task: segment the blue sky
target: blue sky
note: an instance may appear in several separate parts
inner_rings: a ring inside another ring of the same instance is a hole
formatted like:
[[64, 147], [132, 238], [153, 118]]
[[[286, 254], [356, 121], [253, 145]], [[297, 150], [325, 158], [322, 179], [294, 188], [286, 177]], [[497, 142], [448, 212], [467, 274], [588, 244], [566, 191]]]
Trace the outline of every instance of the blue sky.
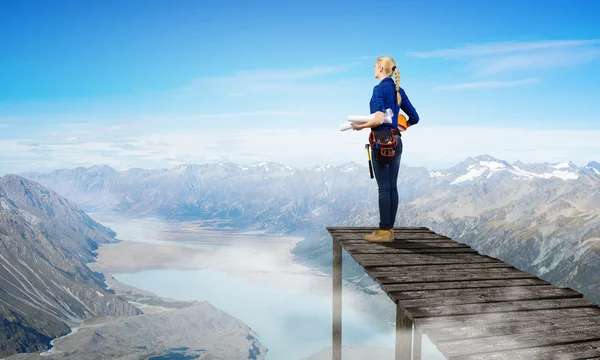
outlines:
[[[405, 134], [405, 164], [437, 168], [449, 166], [467, 157], [485, 153], [510, 161], [553, 162], [571, 160], [580, 165], [600, 158], [600, 150], [591, 136], [600, 134], [597, 104], [600, 94], [600, 42], [600, 4], [596, 1], [372, 1], [305, 1], [301, 2], [243, 1], [126, 1], [83, 2], [79, 1], [3, 1], [0, 5], [0, 150], [0, 173], [106, 164], [122, 170], [130, 167], [167, 168], [183, 163], [226, 161], [246, 163], [268, 160], [300, 166], [363, 160], [366, 131], [339, 133], [338, 126], [350, 114], [368, 114], [368, 102], [377, 80], [372, 77], [373, 61], [382, 54], [394, 57], [402, 73], [401, 83], [423, 120]], [[225, 128], [239, 146], [226, 154], [218, 150], [229, 142], [222, 137]], [[322, 154], [318, 144], [329, 143], [327, 154]]]

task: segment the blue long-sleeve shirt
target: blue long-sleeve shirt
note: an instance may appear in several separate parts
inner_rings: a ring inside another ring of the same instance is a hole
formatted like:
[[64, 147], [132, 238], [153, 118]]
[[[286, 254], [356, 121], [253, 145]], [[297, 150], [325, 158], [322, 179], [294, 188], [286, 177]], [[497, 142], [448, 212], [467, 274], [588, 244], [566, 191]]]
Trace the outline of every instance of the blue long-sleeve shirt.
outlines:
[[396, 100], [396, 92], [394, 80], [390, 77], [385, 77], [379, 84], [374, 87], [372, 96], [370, 102], [370, 113], [372, 114], [378, 111], [385, 112], [386, 108], [391, 108], [394, 114], [391, 124], [384, 123], [371, 129], [375, 131], [389, 128], [396, 129], [398, 125], [398, 118], [399, 108], [403, 110], [409, 117], [408, 121], [411, 126], [419, 122], [419, 117], [416, 111], [402, 87], [399, 88], [399, 92], [401, 97], [401, 102], [399, 107]]

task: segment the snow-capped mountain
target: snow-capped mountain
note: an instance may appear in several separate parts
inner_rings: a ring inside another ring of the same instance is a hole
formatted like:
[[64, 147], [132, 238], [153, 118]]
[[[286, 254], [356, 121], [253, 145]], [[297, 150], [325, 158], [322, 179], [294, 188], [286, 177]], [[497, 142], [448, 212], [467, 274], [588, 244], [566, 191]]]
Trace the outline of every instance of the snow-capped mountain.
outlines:
[[600, 163], [593, 161], [589, 163], [581, 170], [587, 173], [592, 173], [598, 175], [600, 175]]
[[[400, 203], [396, 226], [424, 226], [507, 262], [555, 283], [577, 289], [600, 303], [600, 286], [597, 282], [600, 266], [600, 164], [591, 162], [581, 168], [571, 162], [527, 164], [517, 161], [511, 164], [488, 155], [479, 155], [447, 169], [432, 171], [425, 168], [401, 166], [398, 184]], [[331, 257], [330, 236], [325, 230], [325, 226], [374, 226], [378, 223], [377, 188], [375, 179], [370, 179], [367, 167], [352, 163], [335, 166], [323, 165], [301, 169], [265, 161], [251, 166], [226, 163], [199, 165], [183, 165], [167, 170], [142, 170], [118, 172], [102, 167], [56, 171], [49, 174], [26, 174], [30, 178], [58, 191], [87, 211], [115, 211], [132, 216], [158, 216], [171, 219], [228, 219], [228, 225], [240, 229], [265, 229], [272, 232], [287, 233], [306, 237], [293, 251], [299, 260], [329, 272]]]
[[[497, 180], [499, 181], [507, 178], [520, 179], [533, 179], [535, 178], [548, 179], [554, 178], [564, 180], [576, 180], [582, 175], [586, 173], [585, 169], [594, 168], [589, 165], [581, 169], [571, 162], [552, 164], [547, 163], [539, 164], [525, 164], [518, 160], [512, 164], [502, 160], [497, 159], [488, 155], [481, 155], [474, 158], [468, 158], [454, 167], [446, 170], [429, 172], [430, 177], [440, 182], [446, 182], [452, 185], [484, 179]], [[594, 173], [600, 176], [600, 170]]]

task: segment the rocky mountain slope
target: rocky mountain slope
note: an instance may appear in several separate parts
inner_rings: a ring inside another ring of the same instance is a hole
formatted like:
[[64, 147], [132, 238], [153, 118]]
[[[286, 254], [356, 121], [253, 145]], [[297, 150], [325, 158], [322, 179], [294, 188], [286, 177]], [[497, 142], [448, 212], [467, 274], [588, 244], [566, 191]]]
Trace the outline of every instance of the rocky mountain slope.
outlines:
[[[592, 300], [600, 302], [600, 237], [600, 163], [591, 162], [581, 168], [571, 162], [556, 164], [543, 163], [527, 164], [518, 161], [511, 164], [487, 154], [467, 159], [453, 167], [436, 171], [402, 165], [398, 182], [401, 197], [396, 226], [426, 226], [437, 232], [469, 245], [481, 252], [496, 257], [560, 286], [566, 286], [579, 290]], [[116, 211], [126, 216], [158, 216], [170, 219], [205, 218], [228, 219], [228, 226], [241, 229], [266, 229], [272, 232], [287, 233], [306, 237], [294, 251], [299, 261], [330, 271], [331, 240], [325, 226], [374, 226], [378, 223], [377, 188], [374, 178], [370, 180], [367, 167], [351, 163], [335, 166], [324, 165], [311, 168], [298, 169], [276, 163], [264, 162], [250, 166], [222, 163], [203, 165], [182, 165], [171, 169], [151, 170], [132, 169], [122, 172], [103, 166], [55, 171], [49, 174], [23, 174], [54, 189], [90, 211]], [[347, 274], [352, 281], [372, 285], [361, 270], [350, 262]]]
[[109, 359], [131, 360], [148, 359], [165, 359], [264, 360], [267, 353], [266, 347], [257, 340], [258, 334], [239, 320], [203, 301], [181, 301], [159, 297], [154, 294], [121, 283], [109, 275], [106, 282], [117, 295], [134, 303], [145, 311], [144, 315], [121, 317], [110, 317], [87, 319], [70, 334], [54, 341], [52, 350], [41, 354], [35, 353], [10, 355], [6, 360], [60, 360], [71, 359], [86, 360]]
[[[0, 359], [10, 355], [11, 359], [37, 359], [50, 346], [59, 344], [60, 350], [53, 350], [43, 355], [44, 359], [75, 358], [79, 359], [122, 358], [138, 359], [142, 356], [184, 356], [188, 358], [239, 359], [264, 359], [267, 350], [256, 338], [257, 334], [240, 321], [204, 302], [182, 302], [160, 298], [153, 294], [126, 286], [91, 270], [86, 264], [92, 262], [99, 244], [109, 244], [118, 242], [113, 231], [94, 221], [72, 202], [36, 182], [17, 175], [0, 176]], [[54, 345], [51, 340], [61, 337]], [[145, 315], [140, 308], [149, 310]]]
[[50, 339], [68, 333], [70, 327], [79, 324], [82, 318], [94, 316], [142, 314], [140, 310], [106, 290], [101, 276], [89, 270], [85, 264], [93, 259], [93, 251], [97, 248], [97, 244], [114, 242], [113, 233], [108, 229], [93, 221], [66, 199], [34, 182], [15, 175], [7, 175], [0, 178], [0, 356], [17, 352], [36, 351], [46, 349]]

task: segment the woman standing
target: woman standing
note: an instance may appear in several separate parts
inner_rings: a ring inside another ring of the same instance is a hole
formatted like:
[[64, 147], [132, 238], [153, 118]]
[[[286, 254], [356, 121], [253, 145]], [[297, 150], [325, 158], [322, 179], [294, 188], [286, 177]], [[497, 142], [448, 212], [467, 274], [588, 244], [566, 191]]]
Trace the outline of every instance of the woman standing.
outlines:
[[[379, 229], [365, 237], [366, 241], [381, 242], [394, 241], [393, 229], [398, 206], [398, 197], [397, 182], [402, 150], [401, 134], [398, 130], [398, 117], [400, 108], [409, 116], [407, 123], [408, 127], [419, 122], [419, 117], [404, 91], [400, 86], [400, 73], [393, 58], [386, 56], [381, 56], [376, 61], [374, 68], [374, 77], [381, 80], [379, 84], [374, 87], [372, 97], [370, 101], [370, 113], [375, 115], [373, 119], [363, 124], [352, 123], [352, 127], [356, 130], [361, 130], [368, 127], [373, 131], [377, 131], [389, 129], [396, 140], [397, 144], [395, 150], [396, 154], [391, 161], [382, 161], [379, 156], [379, 149], [371, 148], [373, 163], [373, 170], [378, 184], [380, 220]], [[391, 124], [384, 122], [384, 113], [389, 107], [395, 115]], [[395, 75], [395, 81], [390, 77]]]

